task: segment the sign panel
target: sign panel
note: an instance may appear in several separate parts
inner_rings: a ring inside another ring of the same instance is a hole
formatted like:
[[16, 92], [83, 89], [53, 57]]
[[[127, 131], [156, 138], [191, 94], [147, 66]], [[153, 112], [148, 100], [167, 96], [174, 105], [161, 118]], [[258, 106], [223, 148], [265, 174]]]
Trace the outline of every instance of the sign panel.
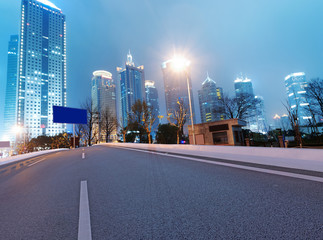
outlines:
[[87, 110], [85, 109], [70, 108], [66, 107], [57, 106], [53, 106], [53, 122], [56, 123], [61, 123], [80, 124], [87, 124]]
[[0, 141], [0, 148], [10, 148], [10, 141]]

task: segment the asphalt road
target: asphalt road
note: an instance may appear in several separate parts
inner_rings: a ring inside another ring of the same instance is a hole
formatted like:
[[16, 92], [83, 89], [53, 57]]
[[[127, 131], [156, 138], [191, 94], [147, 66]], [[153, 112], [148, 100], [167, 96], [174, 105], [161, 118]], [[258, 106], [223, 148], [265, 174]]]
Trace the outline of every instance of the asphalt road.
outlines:
[[81, 158], [82, 149], [59, 152], [16, 164], [0, 167], [0, 240], [16, 239], [82, 239], [86, 233], [91, 234], [93, 239], [323, 239], [323, 183], [316, 182], [198, 162], [173, 157], [103, 146], [85, 147], [86, 159]]

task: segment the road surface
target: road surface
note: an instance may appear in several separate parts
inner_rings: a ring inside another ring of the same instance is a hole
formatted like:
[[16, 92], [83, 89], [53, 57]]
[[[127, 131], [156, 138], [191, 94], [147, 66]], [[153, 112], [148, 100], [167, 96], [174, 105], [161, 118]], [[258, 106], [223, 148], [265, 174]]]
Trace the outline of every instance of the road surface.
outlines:
[[59, 152], [0, 167], [0, 239], [82, 239], [86, 240], [91, 239], [323, 239], [323, 183], [299, 179], [192, 161], [168, 156], [103, 146], [85, 148], [86, 159], [82, 159], [82, 149]]

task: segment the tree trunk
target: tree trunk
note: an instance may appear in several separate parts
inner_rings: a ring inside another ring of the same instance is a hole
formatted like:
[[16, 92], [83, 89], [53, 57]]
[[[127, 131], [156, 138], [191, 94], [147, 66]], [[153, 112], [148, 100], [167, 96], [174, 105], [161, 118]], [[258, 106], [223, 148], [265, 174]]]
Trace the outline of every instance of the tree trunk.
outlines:
[[123, 141], [125, 144], [126, 140], [126, 133], [123, 133]]
[[177, 131], [177, 144], [179, 144], [179, 131]]
[[148, 139], [150, 145], [151, 143], [150, 132], [148, 132]]

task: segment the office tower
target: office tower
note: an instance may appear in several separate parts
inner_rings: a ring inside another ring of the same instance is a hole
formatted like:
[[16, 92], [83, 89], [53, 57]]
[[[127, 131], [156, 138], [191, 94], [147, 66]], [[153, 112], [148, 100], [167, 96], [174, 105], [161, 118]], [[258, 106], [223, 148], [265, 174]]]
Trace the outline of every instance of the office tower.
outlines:
[[8, 140], [13, 141], [15, 140], [15, 134], [13, 130], [16, 124], [16, 116], [17, 94], [17, 75], [18, 53], [18, 47], [19, 39], [18, 35], [12, 35], [9, 42], [8, 47], [8, 52], [7, 73], [7, 77], [5, 97], [4, 115], [3, 136], [4, 140]]
[[235, 93], [237, 98], [238, 96], [238, 98], [244, 95], [245, 96], [254, 96], [253, 88], [252, 84], [251, 79], [247, 78], [248, 77], [243, 77], [242, 74], [234, 81]]
[[300, 126], [308, 124], [308, 120], [312, 119], [311, 115], [309, 112], [309, 104], [306, 98], [306, 90], [307, 84], [306, 77], [304, 72], [299, 72], [297, 73], [293, 73], [289, 75], [285, 78], [285, 83], [286, 91], [288, 99], [288, 103], [292, 111], [296, 113], [298, 117]]
[[254, 132], [259, 132], [263, 133], [267, 132], [267, 131], [264, 108], [264, 102], [263, 98], [259, 96], [255, 96], [251, 79], [245, 77], [241, 74], [234, 82], [235, 92], [237, 100], [247, 98], [248, 101], [251, 100], [249, 108], [247, 112], [247, 116], [245, 120], [247, 124], [246, 128], [249, 129]]
[[158, 92], [155, 86], [155, 82], [150, 80], [146, 80], [145, 83], [146, 98], [147, 104], [150, 108], [151, 106], [152, 113], [156, 120], [155, 121], [153, 125], [153, 131], [157, 131], [158, 126], [159, 124], [159, 120], [158, 116], [160, 115], [159, 109], [158, 96]]
[[119, 75], [120, 81], [118, 84], [119, 91], [118, 95], [118, 100], [120, 105], [119, 108], [119, 112], [118, 117], [122, 119], [122, 125], [125, 127], [128, 123], [128, 114], [131, 113], [131, 108], [134, 103], [138, 100], [145, 101], [145, 85], [144, 66], [136, 67], [133, 61], [132, 55], [131, 55], [130, 50], [127, 56], [127, 60], [124, 68], [117, 68]]
[[265, 115], [264, 100], [262, 96], [255, 96], [255, 99], [257, 99], [255, 108], [256, 114], [256, 119], [257, 123], [255, 127], [256, 127], [255, 131], [258, 132], [262, 133], [264, 134], [268, 132], [267, 125], [267, 123]]
[[[171, 113], [172, 111], [176, 110], [178, 105], [177, 103], [179, 100], [183, 102], [188, 111], [187, 110], [188, 115], [190, 113], [188, 91], [187, 78], [189, 82], [189, 88], [191, 99], [192, 111], [193, 117], [193, 121], [196, 122], [193, 93], [192, 89], [192, 85], [190, 73], [190, 69], [188, 65], [179, 71], [176, 66], [178, 60], [174, 58], [174, 59], [169, 60], [162, 63], [162, 68], [164, 83], [165, 95], [166, 105], [166, 109], [167, 113]], [[190, 116], [187, 121], [190, 125]]]
[[224, 119], [223, 102], [222, 104], [221, 100], [223, 97], [223, 92], [222, 88], [218, 88], [215, 81], [210, 78], [208, 74], [206, 79], [202, 84], [202, 88], [198, 91], [199, 101], [201, 120], [202, 123], [215, 121], [222, 120]]
[[[112, 78], [112, 74], [109, 72], [101, 70], [93, 72], [92, 83], [91, 95], [92, 99], [93, 109], [98, 112], [101, 118], [107, 113], [111, 116], [110, 121], [113, 121], [113, 118], [116, 118], [116, 87]], [[113, 131], [110, 137], [110, 140], [115, 140], [117, 137], [117, 132]], [[105, 137], [103, 134], [103, 139], [106, 140]]]
[[65, 16], [60, 9], [47, 0], [22, 0], [21, 11], [20, 50], [18, 69], [18, 95], [17, 124], [24, 127], [24, 133], [31, 137], [36, 137], [40, 135], [55, 135], [65, 131], [66, 125], [53, 123], [53, 106], [66, 106], [66, 25]]

